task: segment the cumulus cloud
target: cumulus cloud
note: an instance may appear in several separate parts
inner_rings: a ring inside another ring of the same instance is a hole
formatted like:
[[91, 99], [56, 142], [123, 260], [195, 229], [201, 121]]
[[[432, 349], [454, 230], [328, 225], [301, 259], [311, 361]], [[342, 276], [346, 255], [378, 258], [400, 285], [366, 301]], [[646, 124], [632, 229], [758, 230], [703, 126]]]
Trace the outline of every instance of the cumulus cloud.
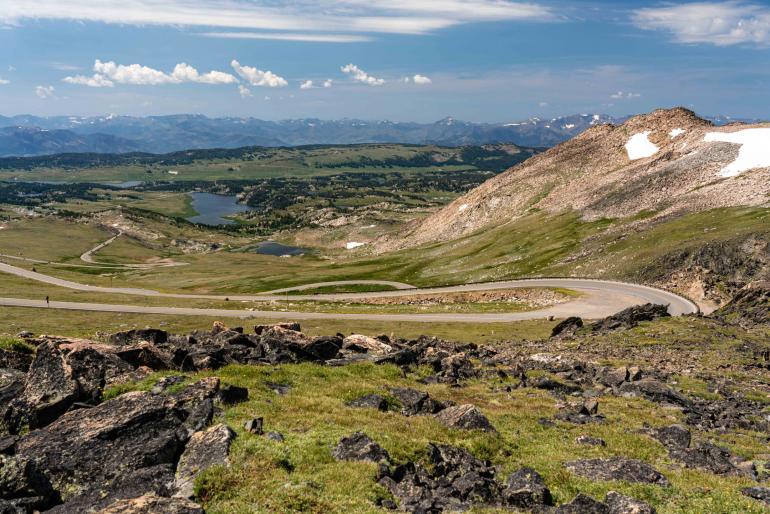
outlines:
[[762, 46], [770, 46], [770, 7], [741, 1], [730, 1], [726, 2], [699, 2], [653, 8], [638, 9], [633, 14], [633, 22], [640, 28], [647, 30], [658, 30], [669, 32], [677, 42], [688, 44], [701, 43], [722, 46], [741, 44], [752, 44]]
[[613, 99], [636, 99], [641, 97], [641, 94], [637, 93], [627, 92], [618, 91], [618, 92], [611, 95], [609, 96]]
[[239, 84], [238, 88], [240, 96], [243, 98], [251, 97], [252, 95], [251, 90], [241, 84]]
[[326, 88], [331, 88], [333, 84], [333, 80], [332, 79], [328, 79], [323, 82], [323, 87]]
[[312, 80], [307, 80], [303, 82], [302, 82], [300, 86], [300, 89], [311, 89], [315, 86], [314, 85]]
[[247, 66], [243, 66], [236, 60], [232, 60], [231, 65], [236, 72], [236, 73], [253, 86], [274, 88], [287, 86], [288, 82], [284, 78], [277, 75], [270, 71], [266, 71], [260, 70], [254, 67]]
[[84, 85], [91, 87], [112, 87], [116, 84], [145, 85], [156, 85], [190, 83], [215, 84], [231, 84], [239, 82], [233, 75], [218, 71], [211, 71], [201, 75], [197, 69], [185, 63], [180, 63], [176, 65], [173, 71], [169, 74], [162, 71], [138, 64], [123, 65], [117, 64], [113, 61], [103, 62], [97, 59], [93, 67], [94, 74], [90, 76], [77, 75], [65, 77], [63, 81], [70, 84]]
[[537, 3], [505, 0], [382, 0], [375, 2], [368, 0], [301, 0], [279, 3], [272, 0], [233, 1], [211, 0], [166, 0], [126, 0], [122, 2], [106, 2], [102, 0], [34, 0], [3, 0], [3, 7], [0, 11], [0, 24], [18, 24], [21, 20], [40, 19], [101, 22], [128, 25], [151, 25], [217, 27], [254, 30], [303, 32], [305, 37], [323, 33], [382, 33], [423, 34], [466, 23], [508, 20], [545, 21], [560, 19], [555, 10]]
[[1, 77], [0, 78], [0, 85], [5, 85], [10, 84], [10, 81]]
[[357, 66], [353, 64], [349, 64], [340, 68], [342, 72], [349, 75], [354, 81], [373, 86], [380, 86], [386, 83], [384, 79], [373, 77]]
[[54, 96], [55, 87], [51, 86], [44, 86], [40, 85], [35, 87], [35, 93], [39, 98], [44, 99], [50, 98]]
[[426, 76], [421, 75], [419, 74], [415, 74], [412, 78], [412, 80], [415, 84], [420, 85], [427, 85], [432, 83], [432, 80]]

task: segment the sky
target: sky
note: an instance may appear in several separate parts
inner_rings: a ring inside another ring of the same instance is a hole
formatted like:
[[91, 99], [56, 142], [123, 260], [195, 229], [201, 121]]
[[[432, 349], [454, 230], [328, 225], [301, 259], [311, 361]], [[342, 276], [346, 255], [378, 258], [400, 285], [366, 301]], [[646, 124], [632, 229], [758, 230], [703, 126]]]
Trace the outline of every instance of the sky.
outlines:
[[770, 119], [770, 1], [660, 2], [656, 1], [566, 0], [518, 1], [497, 0], [40, 0], [0, 0], [0, 115], [150, 115], [197, 113], [212, 116], [250, 116], [266, 119], [313, 118], [332, 119], [349, 118], [431, 122], [449, 116], [473, 122], [501, 122], [578, 113], [632, 114], [681, 104], [703, 114]]

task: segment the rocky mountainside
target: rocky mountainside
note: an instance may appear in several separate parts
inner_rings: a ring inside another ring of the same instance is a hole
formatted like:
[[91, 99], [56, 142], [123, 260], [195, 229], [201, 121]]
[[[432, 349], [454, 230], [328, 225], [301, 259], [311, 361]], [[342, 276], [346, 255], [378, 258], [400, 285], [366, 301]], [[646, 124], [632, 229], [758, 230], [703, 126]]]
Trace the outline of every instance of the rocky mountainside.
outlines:
[[13, 155], [34, 155], [84, 152], [107, 153], [123, 153], [136, 151], [141, 147], [137, 142], [117, 136], [99, 133], [89, 134], [79, 134], [69, 130], [57, 129], [50, 130], [33, 127], [12, 126], [0, 128], [0, 156]]
[[433, 242], [450, 240], [483, 229], [504, 224], [537, 210], [554, 213], [570, 210], [579, 212], [584, 220], [607, 218], [627, 218], [642, 213], [650, 214], [648, 222], [668, 216], [729, 206], [767, 206], [770, 184], [770, 123], [750, 125], [734, 124], [718, 127], [682, 107], [633, 117], [619, 125], [606, 124], [592, 127], [581, 134], [493, 178], [426, 219], [411, 226], [404, 237], [379, 242], [379, 249], [403, 248]]

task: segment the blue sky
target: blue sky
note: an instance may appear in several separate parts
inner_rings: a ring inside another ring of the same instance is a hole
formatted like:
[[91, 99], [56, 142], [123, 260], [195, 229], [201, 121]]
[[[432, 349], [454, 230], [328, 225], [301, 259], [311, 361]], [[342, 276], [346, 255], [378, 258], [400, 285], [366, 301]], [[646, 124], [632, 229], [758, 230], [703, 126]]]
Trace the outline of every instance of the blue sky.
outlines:
[[0, 114], [72, 115], [201, 113], [211, 116], [252, 116], [268, 119], [308, 117], [382, 119], [427, 122], [450, 116], [471, 121], [508, 121], [531, 117], [596, 112], [620, 115], [676, 105], [688, 106], [701, 113], [770, 118], [770, 3], [764, 1], [691, 2], [444, 0], [128, 0], [2, 0], [0, 11]]

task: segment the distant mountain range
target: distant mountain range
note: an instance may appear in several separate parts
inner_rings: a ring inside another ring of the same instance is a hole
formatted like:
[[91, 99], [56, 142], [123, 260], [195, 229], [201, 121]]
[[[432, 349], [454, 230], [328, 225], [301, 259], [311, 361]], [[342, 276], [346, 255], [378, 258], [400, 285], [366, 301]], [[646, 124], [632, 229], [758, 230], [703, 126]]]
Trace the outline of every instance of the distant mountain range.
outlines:
[[[574, 137], [593, 125], [608, 123], [623, 123], [627, 118], [615, 118], [601, 114], [579, 114], [546, 120], [537, 118], [510, 123], [472, 123], [449, 118], [428, 124], [406, 122], [370, 121], [347, 119], [332, 121], [309, 119], [267, 121], [254, 118], [211, 118], [201, 115], [182, 115], [139, 117], [122, 116], [82, 117], [73, 116], [39, 117], [28, 115], [8, 117], [0, 116], [0, 156], [31, 156], [61, 153], [115, 153], [136, 152], [165, 153], [190, 149], [217, 148], [237, 148], [247, 146], [292, 146], [322, 144], [393, 143], [457, 146], [508, 143], [530, 147], [550, 147]], [[750, 121], [719, 117], [710, 119], [719, 124], [735, 121]]]

